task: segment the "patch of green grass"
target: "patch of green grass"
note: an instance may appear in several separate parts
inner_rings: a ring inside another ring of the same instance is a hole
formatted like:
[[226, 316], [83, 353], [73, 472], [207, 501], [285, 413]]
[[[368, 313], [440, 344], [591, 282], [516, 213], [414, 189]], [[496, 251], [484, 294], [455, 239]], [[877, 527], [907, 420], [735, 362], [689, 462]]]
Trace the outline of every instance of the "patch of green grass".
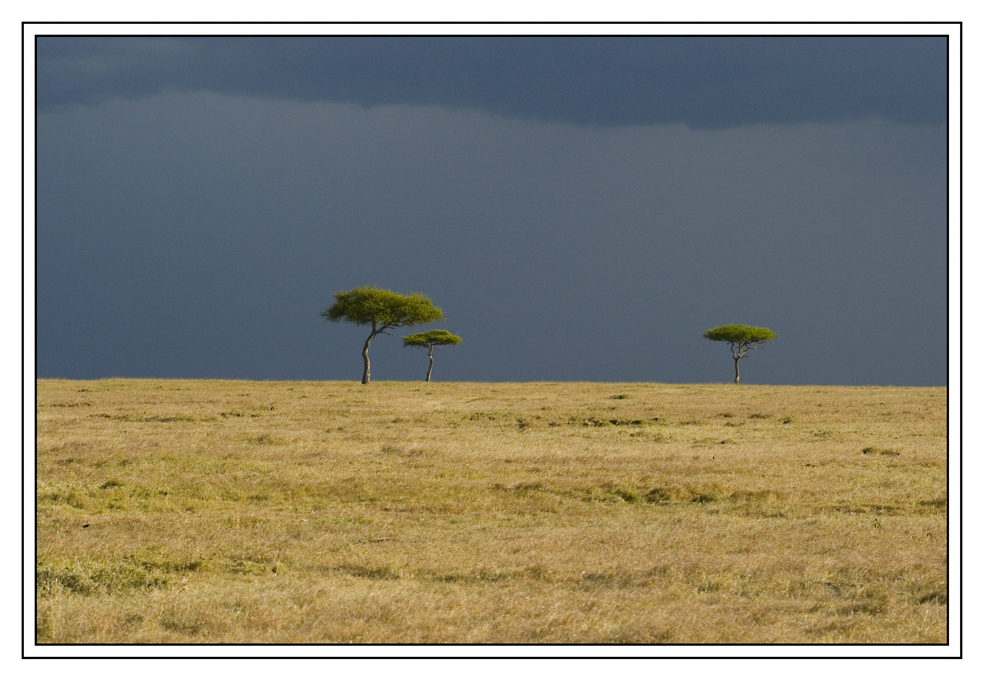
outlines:
[[177, 563], [164, 560], [150, 560], [131, 556], [114, 563], [77, 561], [70, 563], [50, 564], [43, 561], [39, 562], [36, 572], [37, 591], [39, 596], [50, 596], [55, 588], [83, 596], [120, 593], [138, 590], [150, 590], [165, 589], [172, 585], [175, 575], [193, 572], [201, 568], [203, 562], [199, 560]]

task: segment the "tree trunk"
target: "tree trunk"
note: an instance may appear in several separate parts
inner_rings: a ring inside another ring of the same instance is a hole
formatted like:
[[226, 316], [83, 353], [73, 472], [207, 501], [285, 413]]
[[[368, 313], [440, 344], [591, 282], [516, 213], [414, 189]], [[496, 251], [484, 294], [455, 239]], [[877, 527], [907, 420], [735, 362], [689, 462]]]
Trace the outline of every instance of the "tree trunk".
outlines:
[[427, 373], [426, 381], [429, 382], [431, 377], [431, 374], [433, 366], [433, 345], [429, 349], [429, 361], [430, 359], [429, 367]]
[[362, 353], [364, 364], [364, 371], [362, 379], [362, 384], [364, 385], [370, 383], [370, 371], [369, 348], [371, 342], [374, 337], [375, 333], [373, 333], [366, 339]]
[[740, 357], [734, 358], [735, 368], [735, 376], [734, 383], [739, 385], [739, 365]]

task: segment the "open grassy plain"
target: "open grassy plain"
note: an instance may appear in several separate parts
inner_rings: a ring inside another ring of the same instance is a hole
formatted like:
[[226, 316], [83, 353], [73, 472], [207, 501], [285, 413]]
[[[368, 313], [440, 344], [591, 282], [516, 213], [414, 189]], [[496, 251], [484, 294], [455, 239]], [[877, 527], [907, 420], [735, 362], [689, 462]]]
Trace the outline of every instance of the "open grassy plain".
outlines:
[[947, 389], [571, 383], [497, 384], [113, 380], [37, 381], [37, 642], [52, 643], [944, 643], [947, 639]]

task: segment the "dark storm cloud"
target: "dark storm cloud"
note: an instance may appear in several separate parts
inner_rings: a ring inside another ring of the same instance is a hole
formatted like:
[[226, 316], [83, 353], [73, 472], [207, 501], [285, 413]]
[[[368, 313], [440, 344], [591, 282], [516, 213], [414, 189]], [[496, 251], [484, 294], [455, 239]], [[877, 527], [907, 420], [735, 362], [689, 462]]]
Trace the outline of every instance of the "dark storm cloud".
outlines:
[[406, 104], [477, 110], [504, 117], [599, 127], [680, 123], [696, 129], [712, 129], [754, 124], [846, 121], [879, 118], [901, 123], [943, 125], [946, 117], [947, 38], [941, 37], [588, 37], [189, 37], [173, 38], [41, 37], [37, 39], [38, 108], [139, 98], [170, 90], [200, 91], [307, 102], [353, 103], [364, 106]]
[[[947, 206], [946, 38], [48, 38], [38, 39], [36, 171], [37, 376], [75, 378], [114, 376], [359, 379], [364, 328], [327, 324], [318, 314], [339, 290], [370, 284], [402, 292], [423, 291], [446, 311], [445, 327], [465, 341], [442, 355], [435, 370], [440, 381], [566, 380], [696, 382], [728, 380], [728, 352], [700, 336], [710, 326], [734, 322], [771, 327], [781, 340], [749, 359], [747, 378], [753, 383], [942, 385], [947, 377]], [[420, 381], [426, 360], [389, 337], [372, 346], [374, 379]]]

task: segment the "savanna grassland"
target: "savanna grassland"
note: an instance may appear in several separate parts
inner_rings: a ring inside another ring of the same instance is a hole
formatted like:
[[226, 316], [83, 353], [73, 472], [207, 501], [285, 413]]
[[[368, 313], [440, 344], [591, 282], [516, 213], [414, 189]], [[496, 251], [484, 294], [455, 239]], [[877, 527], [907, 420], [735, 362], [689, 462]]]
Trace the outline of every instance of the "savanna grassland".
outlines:
[[95, 381], [37, 381], [37, 643], [945, 643], [947, 639], [947, 389], [917, 388], [560, 383], [503, 384], [196, 381], [115, 379]]

